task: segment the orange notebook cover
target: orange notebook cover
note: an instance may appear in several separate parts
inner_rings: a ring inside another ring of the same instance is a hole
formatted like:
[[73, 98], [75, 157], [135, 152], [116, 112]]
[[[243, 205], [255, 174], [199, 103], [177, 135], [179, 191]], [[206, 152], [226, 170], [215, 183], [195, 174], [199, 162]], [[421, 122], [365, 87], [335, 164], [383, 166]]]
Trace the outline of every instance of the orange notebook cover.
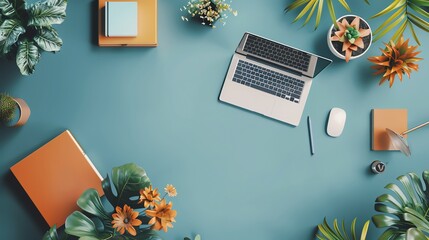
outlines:
[[395, 150], [400, 150], [394, 148], [390, 141], [388, 134], [387, 136], [386, 128], [390, 128], [396, 132], [401, 133], [407, 130], [408, 125], [407, 109], [372, 109], [372, 150], [378, 151]]
[[79, 209], [76, 202], [82, 193], [89, 188], [93, 188], [97, 190], [100, 196], [104, 194], [101, 185], [102, 177], [84, 153], [77, 142], [69, 131], [67, 130], [19, 162], [10, 169], [44, 218], [49, 226], [57, 225], [58, 227], [63, 225], [68, 215]]
[[136, 47], [141, 46], [152, 47], [156, 47], [158, 43], [157, 40], [157, 0], [109, 0], [109, 2], [132, 1], [136, 1], [138, 4], [138, 33], [137, 37], [106, 37], [104, 32], [105, 26], [105, 20], [104, 16], [105, 6], [106, 0], [98, 0], [98, 9], [99, 13], [98, 26], [98, 42], [99, 46], [108, 46], [115, 47], [113, 46]]

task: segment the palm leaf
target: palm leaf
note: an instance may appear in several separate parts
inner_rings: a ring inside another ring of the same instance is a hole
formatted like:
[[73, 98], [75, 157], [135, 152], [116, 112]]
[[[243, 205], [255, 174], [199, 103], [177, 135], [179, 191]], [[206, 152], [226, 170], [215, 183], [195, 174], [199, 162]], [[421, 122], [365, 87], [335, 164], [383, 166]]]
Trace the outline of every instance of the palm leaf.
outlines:
[[61, 6], [49, 5], [47, 4], [37, 3], [32, 5], [31, 5], [29, 9], [29, 20], [28, 24], [30, 25], [42, 27], [46, 26], [50, 26], [54, 24], [60, 24], [64, 21], [66, 16], [65, 7]]
[[52, 28], [40, 28], [34, 39], [38, 46], [45, 51], [54, 52], [56, 52], [60, 50], [63, 42], [62, 41], [57, 32]]
[[[379, 228], [388, 228], [380, 237], [379, 239], [395, 239], [399, 237], [404, 240], [408, 236], [422, 237], [423, 232], [429, 233], [428, 208], [429, 203], [428, 186], [428, 179], [429, 171], [424, 171], [423, 176], [425, 185], [424, 187], [421, 180], [415, 173], [411, 173], [396, 178], [400, 181], [403, 191], [397, 184], [388, 184], [385, 188], [395, 193], [395, 195], [383, 194], [376, 199], [375, 210], [381, 213], [372, 217], [374, 224]], [[408, 239], [422, 239], [420, 238], [407, 238]], [[417, 230], [409, 230], [414, 228]]]
[[10, 50], [13, 44], [15, 44], [18, 40], [19, 36], [25, 32], [25, 29], [18, 20], [12, 19], [6, 19], [0, 26], [0, 55], [4, 55], [7, 54]]
[[[306, 15], [307, 15], [306, 19], [303, 24], [304, 26], [308, 23], [317, 7], [317, 12], [315, 22], [315, 29], [317, 29], [319, 25], [325, 3], [327, 4], [331, 19], [334, 25], [336, 25], [336, 18], [334, 5], [332, 0], [326, 0], [328, 1], [320, 0], [296, 0], [285, 8], [285, 13], [298, 8], [304, 6], [303, 8], [295, 18], [293, 22], [295, 22], [299, 20]], [[343, 8], [350, 12], [351, 10], [346, 0], [337, 0]]]
[[374, 35], [374, 42], [380, 39], [395, 28], [396, 29], [391, 39], [395, 41], [400, 38], [407, 28], [409, 28], [412, 35], [416, 42], [420, 45], [420, 42], [415, 31], [414, 26], [416, 26], [424, 31], [429, 32], [429, 22], [424, 19], [429, 19], [428, 5], [429, 7], [429, 1], [425, 0], [395, 0], [381, 11], [370, 18], [376, 18], [384, 15], [391, 14], [389, 18], [385, 21], [375, 30]]
[[16, 57], [16, 63], [20, 70], [22, 75], [29, 75], [33, 73], [35, 69], [35, 66], [38, 62], [40, 58], [40, 53], [38, 48], [34, 43], [25, 39], [19, 43], [18, 49]]
[[[342, 226], [341, 231], [339, 227], [337, 219], [334, 219], [333, 226], [333, 228], [330, 227], [326, 220], [326, 218], [325, 217], [323, 223], [318, 225], [318, 228], [321, 235], [317, 234], [316, 235], [317, 238], [323, 240], [349, 240], [351, 239], [356, 240], [356, 230], [355, 232], [356, 226], [356, 218], [352, 221], [350, 235], [345, 229], [344, 219], [342, 222]], [[367, 233], [370, 221], [368, 221], [370, 220], [366, 221], [361, 232], [361, 240], [365, 240]]]

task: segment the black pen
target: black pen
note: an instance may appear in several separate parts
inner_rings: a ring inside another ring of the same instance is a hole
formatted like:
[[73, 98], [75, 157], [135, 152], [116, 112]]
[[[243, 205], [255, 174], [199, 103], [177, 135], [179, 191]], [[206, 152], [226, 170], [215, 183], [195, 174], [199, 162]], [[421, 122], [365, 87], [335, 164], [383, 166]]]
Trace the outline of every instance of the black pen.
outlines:
[[310, 147], [311, 155], [314, 155], [315, 153], [314, 146], [313, 137], [312, 128], [311, 119], [309, 115], [307, 119], [308, 124], [309, 138], [310, 143]]

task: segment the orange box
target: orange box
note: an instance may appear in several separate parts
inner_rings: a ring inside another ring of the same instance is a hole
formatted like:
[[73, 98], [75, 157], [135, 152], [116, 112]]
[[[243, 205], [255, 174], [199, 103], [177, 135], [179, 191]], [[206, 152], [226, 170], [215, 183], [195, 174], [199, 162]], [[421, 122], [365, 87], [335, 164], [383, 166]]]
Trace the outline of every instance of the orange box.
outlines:
[[106, 37], [104, 32], [105, 26], [105, 20], [104, 16], [105, 6], [106, 0], [98, 0], [98, 9], [99, 13], [98, 26], [98, 45], [102, 47], [147, 47], [155, 47], [158, 45], [157, 34], [157, 0], [108, 0], [108, 2], [122, 2], [136, 1], [138, 4], [138, 33], [137, 37]]
[[100, 196], [104, 195], [101, 185], [102, 177], [92, 163], [85, 154], [70, 132], [67, 130], [13, 166], [10, 169], [51, 228], [55, 224], [59, 227], [63, 225], [67, 217], [74, 211], [79, 209], [76, 203], [78, 199], [84, 191], [90, 188], [95, 188]]
[[408, 126], [407, 117], [408, 119], [407, 110], [405, 109], [372, 109], [372, 150], [379, 151], [383, 151], [400, 150], [395, 148], [394, 148], [387, 133], [386, 128], [388, 128], [398, 133], [401, 133], [407, 130]]

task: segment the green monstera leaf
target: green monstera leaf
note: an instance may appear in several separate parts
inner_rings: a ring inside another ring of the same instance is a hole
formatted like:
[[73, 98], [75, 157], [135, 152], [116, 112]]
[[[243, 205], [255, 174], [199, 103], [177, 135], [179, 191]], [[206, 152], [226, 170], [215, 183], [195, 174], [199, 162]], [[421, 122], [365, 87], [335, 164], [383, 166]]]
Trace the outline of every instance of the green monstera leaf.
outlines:
[[62, 46], [62, 39], [59, 37], [57, 32], [52, 28], [40, 28], [37, 34], [34, 38], [35, 43], [36, 42], [39, 47], [45, 51], [52, 52], [56, 52], [60, 50]]
[[29, 41], [25, 39], [25, 40], [19, 42], [18, 51], [16, 57], [16, 63], [20, 70], [22, 75], [29, 75], [33, 73], [35, 69], [35, 66], [38, 62], [40, 58], [40, 53], [38, 48], [34, 43]]
[[121, 166], [113, 168], [112, 171], [112, 180], [114, 187], [116, 191], [116, 196], [113, 192], [109, 176], [106, 177], [102, 182], [102, 186], [105, 194], [110, 203], [114, 206], [121, 206], [121, 207], [125, 204], [129, 205], [132, 208], [142, 208], [138, 203], [139, 190], [150, 186], [151, 183], [144, 169], [132, 163]]
[[50, 26], [54, 24], [60, 24], [65, 20], [66, 14], [66, 7], [62, 6], [50, 5], [43, 3], [36, 3], [32, 5], [28, 8], [29, 18], [28, 25], [33, 26], [37, 26], [41, 27], [46, 26]]
[[387, 228], [379, 239], [394, 239], [398, 238], [405, 239], [424, 239], [429, 238], [429, 171], [424, 171], [422, 176], [424, 187], [421, 180], [415, 173], [410, 173], [406, 175], [399, 176], [397, 179], [401, 182], [402, 188], [398, 185], [392, 183], [388, 184], [385, 188], [393, 192], [393, 195], [387, 194], [382, 194], [376, 199], [375, 210], [381, 213], [372, 217], [374, 224], [379, 228]]
[[44, 235], [42, 239], [43, 240], [59, 240], [59, 238], [57, 232], [56, 225], [55, 225], [47, 231]]
[[4, 55], [8, 53], [11, 49], [12, 45], [14, 45], [18, 40], [19, 36], [25, 32], [26, 31], [25, 29], [18, 20], [12, 19], [6, 19], [0, 26], [0, 55]]
[[110, 220], [110, 218], [103, 206], [100, 198], [97, 191], [94, 189], [88, 189], [83, 193], [77, 201], [77, 205], [83, 210], [93, 215], [105, 220]]
[[79, 237], [80, 237], [81, 240], [83, 236], [85, 239], [92, 240], [99, 239], [100, 235], [93, 221], [82, 213], [77, 211], [76, 211], [67, 217], [65, 224], [65, 232], [68, 234]]
[[23, 10], [25, 6], [25, 2], [22, 0], [4, 0], [0, 1], [0, 11], [3, 16], [8, 17], [16, 16]]

